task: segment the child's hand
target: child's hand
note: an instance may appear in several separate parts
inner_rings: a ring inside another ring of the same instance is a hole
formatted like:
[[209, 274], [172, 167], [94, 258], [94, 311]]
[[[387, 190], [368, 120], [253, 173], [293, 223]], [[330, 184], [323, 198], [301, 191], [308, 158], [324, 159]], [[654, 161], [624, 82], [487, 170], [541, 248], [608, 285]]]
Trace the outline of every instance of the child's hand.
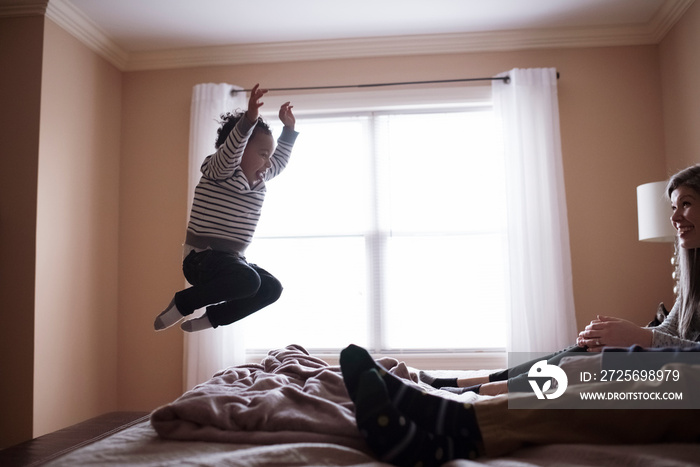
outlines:
[[286, 128], [291, 129], [289, 130], [294, 130], [295, 126], [295, 118], [292, 112], [293, 105], [292, 107], [289, 102], [285, 102], [280, 108], [279, 114], [279, 118]]
[[249, 100], [248, 108], [246, 112], [246, 116], [250, 122], [255, 123], [259, 116], [259, 109], [264, 103], [259, 101], [263, 95], [269, 91], [266, 89], [259, 89], [259, 84], [257, 84], [252, 88]]

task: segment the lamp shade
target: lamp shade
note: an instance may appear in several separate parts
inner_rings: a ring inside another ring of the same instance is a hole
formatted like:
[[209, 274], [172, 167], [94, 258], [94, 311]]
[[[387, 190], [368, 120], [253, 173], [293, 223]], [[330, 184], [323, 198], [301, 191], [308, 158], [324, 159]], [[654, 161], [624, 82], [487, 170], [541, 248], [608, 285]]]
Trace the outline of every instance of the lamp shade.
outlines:
[[677, 234], [670, 221], [671, 211], [670, 204], [665, 194], [667, 182], [661, 181], [644, 184], [637, 187], [638, 220], [639, 238], [640, 241], [660, 242], [673, 242]]

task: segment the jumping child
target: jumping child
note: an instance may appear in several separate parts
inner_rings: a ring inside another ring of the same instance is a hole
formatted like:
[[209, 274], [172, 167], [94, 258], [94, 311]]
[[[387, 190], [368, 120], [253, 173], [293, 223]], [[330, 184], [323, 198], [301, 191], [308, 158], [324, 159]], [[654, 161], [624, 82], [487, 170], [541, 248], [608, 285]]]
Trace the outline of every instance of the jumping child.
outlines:
[[284, 126], [276, 148], [270, 128], [259, 116], [259, 109], [264, 104], [260, 100], [267, 91], [257, 84], [252, 88], [247, 111], [223, 116], [216, 143], [216, 152], [205, 159], [201, 167], [202, 176], [195, 190], [183, 252], [183, 272], [186, 279], [192, 286], [176, 293], [168, 306], [155, 318], [154, 327], [158, 331], [170, 327], [199, 308], [206, 307], [206, 311], [201, 317], [183, 322], [180, 329], [190, 332], [231, 324], [275, 302], [281, 294], [282, 286], [274, 276], [256, 265], [247, 262], [244, 253], [251, 241], [260, 216], [266, 190], [265, 182], [277, 176], [287, 165], [296, 138], [295, 119], [289, 102], [281, 105], [279, 117]]

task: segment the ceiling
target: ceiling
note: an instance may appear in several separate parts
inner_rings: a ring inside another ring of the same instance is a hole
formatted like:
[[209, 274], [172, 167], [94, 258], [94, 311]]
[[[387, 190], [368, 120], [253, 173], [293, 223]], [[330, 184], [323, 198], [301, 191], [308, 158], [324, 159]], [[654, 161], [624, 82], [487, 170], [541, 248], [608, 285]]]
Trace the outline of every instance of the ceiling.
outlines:
[[[124, 70], [215, 64], [361, 56], [519, 49], [519, 48], [657, 44], [694, 0], [337, 0], [49, 0], [46, 15]], [[0, 17], [12, 5], [45, 4], [47, 0], [0, 0]]]
[[663, 4], [662, 0], [400, 0], [119, 0], [67, 0], [88, 17], [119, 45], [129, 51], [137, 51], [250, 43], [259, 43], [453, 33], [542, 28], [563, 28], [639, 24], [648, 24]]

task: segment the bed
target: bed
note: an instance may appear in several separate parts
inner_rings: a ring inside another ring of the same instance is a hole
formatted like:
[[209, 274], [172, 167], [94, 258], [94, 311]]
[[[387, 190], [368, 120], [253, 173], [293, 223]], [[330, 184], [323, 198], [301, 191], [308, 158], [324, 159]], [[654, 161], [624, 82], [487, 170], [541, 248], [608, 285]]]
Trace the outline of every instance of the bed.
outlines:
[[[380, 467], [389, 465], [375, 460], [368, 451], [355, 426], [352, 404], [347, 395], [339, 368], [311, 355], [301, 346], [292, 345], [271, 352], [258, 364], [250, 364], [227, 368], [175, 400], [150, 414], [134, 412], [108, 414], [0, 452], [0, 466], [34, 465], [59, 466], [153, 466], [176, 465], [270, 467], [275, 466], [333, 466]], [[501, 467], [626, 465], [631, 466], [677, 466], [700, 465], [700, 444], [657, 444], [614, 446], [586, 445], [559, 445], [537, 446], [521, 449], [506, 457], [453, 461], [444, 465], [451, 467], [488, 465]], [[394, 374], [422, 387], [427, 391], [438, 391], [418, 381], [418, 371], [394, 359], [384, 358], [379, 362]], [[444, 396], [466, 401], [483, 397], [472, 393], [457, 395], [442, 391]]]

